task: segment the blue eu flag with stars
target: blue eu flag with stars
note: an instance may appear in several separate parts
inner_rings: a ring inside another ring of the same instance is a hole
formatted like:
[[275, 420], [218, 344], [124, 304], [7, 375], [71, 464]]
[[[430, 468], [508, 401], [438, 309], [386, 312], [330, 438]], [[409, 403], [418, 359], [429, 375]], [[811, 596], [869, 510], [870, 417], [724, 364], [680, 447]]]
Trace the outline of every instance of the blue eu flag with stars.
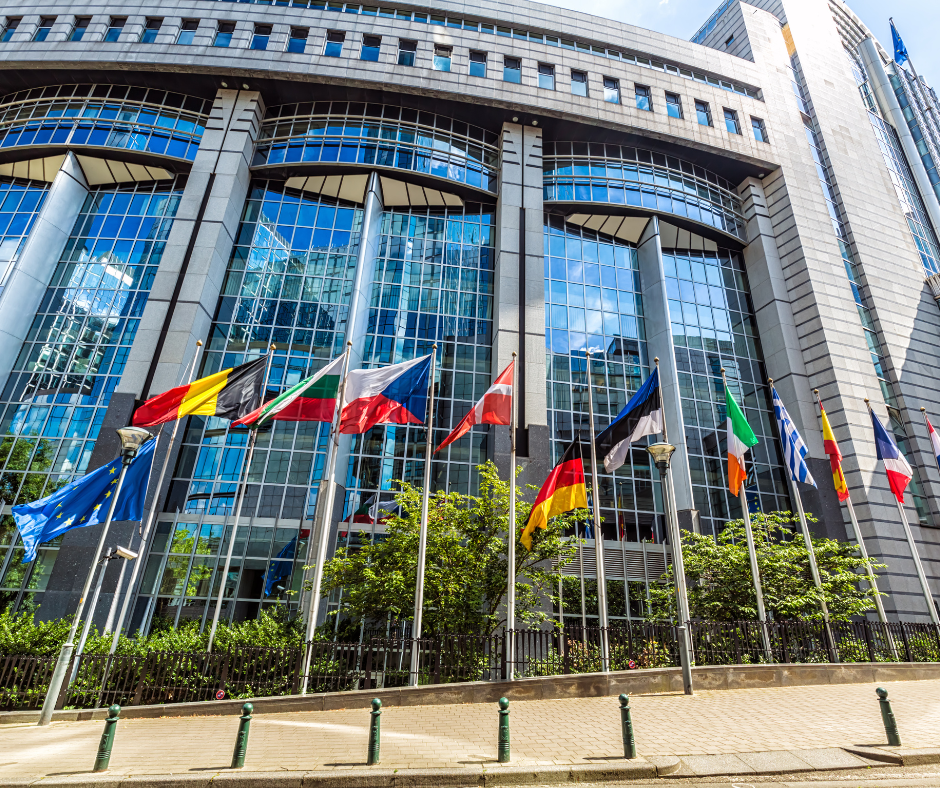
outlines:
[[899, 65], [903, 65], [909, 58], [908, 53], [899, 33], [896, 28], [892, 19], [890, 20], [890, 24], [894, 49], [894, 60]]
[[[38, 546], [74, 528], [86, 527], [105, 521], [116, 489], [122, 461], [120, 456], [109, 463], [79, 478], [43, 499], [12, 508], [15, 521], [26, 550], [23, 563], [35, 560]], [[127, 470], [113, 518], [114, 522], [141, 520], [156, 441], [150, 439], [141, 448]]]

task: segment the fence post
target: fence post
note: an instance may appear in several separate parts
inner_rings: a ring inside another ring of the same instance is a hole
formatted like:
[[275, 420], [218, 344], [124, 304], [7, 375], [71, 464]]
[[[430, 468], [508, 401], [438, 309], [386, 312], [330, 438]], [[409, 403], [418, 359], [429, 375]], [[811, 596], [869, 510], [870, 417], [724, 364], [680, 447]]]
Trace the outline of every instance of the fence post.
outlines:
[[302, 676], [305, 652], [305, 646], [296, 650], [294, 670], [294, 675], [291, 692], [292, 696], [298, 694], [300, 688]]
[[239, 726], [232, 761], [231, 768], [243, 768], [245, 760], [253, 705], [250, 703], [245, 703], [242, 708], [242, 715], [239, 720]]
[[901, 746], [901, 741], [897, 727], [895, 717], [891, 707], [890, 702], [887, 698], [888, 692], [884, 689], [879, 687], [875, 690], [879, 698], [880, 709], [889, 746]]
[[105, 721], [105, 726], [100, 739], [98, 751], [92, 772], [102, 772], [108, 769], [118, 720], [121, 709], [120, 705], [114, 704], [108, 710], [109, 716]]
[[367, 759], [367, 765], [374, 765], [380, 762], [380, 725], [381, 709], [382, 703], [380, 699], [376, 698], [371, 701], [372, 710], [370, 714], [370, 724]]
[[498, 700], [499, 710], [498, 749], [498, 763], [506, 763], [510, 761], [510, 739], [508, 699], [503, 697]]
[[370, 638], [368, 649], [366, 653], [366, 657], [364, 673], [364, 684], [363, 689], [367, 690], [371, 689], [373, 646], [375, 640]]
[[621, 694], [619, 698], [621, 714], [621, 720], [624, 755], [624, 759], [632, 759], [636, 758], [636, 750], [629, 698], [628, 694]]
[[914, 662], [906, 626], [904, 622], [899, 622], [900, 629], [907, 662]]
[[863, 630], [869, 657], [869, 662], [874, 663], [875, 659], [874, 645], [871, 633], [871, 622], [865, 619], [862, 623]]

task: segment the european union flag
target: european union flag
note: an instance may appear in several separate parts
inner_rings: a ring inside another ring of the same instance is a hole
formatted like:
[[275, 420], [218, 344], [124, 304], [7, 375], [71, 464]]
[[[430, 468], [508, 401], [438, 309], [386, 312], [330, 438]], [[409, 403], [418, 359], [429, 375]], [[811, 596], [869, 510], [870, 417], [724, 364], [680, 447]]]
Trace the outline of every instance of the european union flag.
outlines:
[[894, 59], [897, 64], [901, 65], [909, 59], [909, 56], [905, 46], [892, 20], [890, 20], [890, 24], [894, 49]]
[[294, 555], [298, 536], [294, 536], [282, 549], [275, 558], [270, 561], [268, 570], [266, 574], [265, 582], [264, 595], [269, 597], [274, 592], [278, 583], [286, 579], [290, 576]]
[[[106, 520], [120, 472], [122, 460], [120, 456], [111, 462], [77, 479], [44, 499], [14, 507], [12, 511], [26, 551], [23, 564], [36, 558], [38, 546], [72, 529], [90, 526]], [[150, 440], [143, 445], [127, 470], [113, 518], [115, 522], [141, 520], [156, 441]]]

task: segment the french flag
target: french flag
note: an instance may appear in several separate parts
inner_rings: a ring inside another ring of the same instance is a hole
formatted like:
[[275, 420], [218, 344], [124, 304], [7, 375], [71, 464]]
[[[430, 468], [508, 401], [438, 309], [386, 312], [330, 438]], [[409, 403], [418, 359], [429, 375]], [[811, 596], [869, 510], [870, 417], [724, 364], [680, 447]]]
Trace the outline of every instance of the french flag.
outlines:
[[424, 424], [426, 416], [431, 359], [429, 355], [399, 364], [376, 369], [351, 371], [347, 376], [340, 420], [340, 434], [362, 434], [379, 424]]
[[925, 413], [925, 419], [928, 429], [930, 439], [935, 457], [940, 467], [940, 436], [934, 429]]
[[903, 505], [904, 492], [912, 477], [912, 469], [900, 452], [893, 438], [885, 428], [872, 410], [870, 410], [874, 431], [878, 459], [883, 461], [891, 489], [899, 502]]
[[512, 407], [512, 390], [514, 370], [514, 362], [511, 362], [507, 368], [499, 375], [491, 386], [482, 397], [435, 451], [436, 453], [468, 432], [473, 426], [481, 424], [509, 425], [511, 421]]

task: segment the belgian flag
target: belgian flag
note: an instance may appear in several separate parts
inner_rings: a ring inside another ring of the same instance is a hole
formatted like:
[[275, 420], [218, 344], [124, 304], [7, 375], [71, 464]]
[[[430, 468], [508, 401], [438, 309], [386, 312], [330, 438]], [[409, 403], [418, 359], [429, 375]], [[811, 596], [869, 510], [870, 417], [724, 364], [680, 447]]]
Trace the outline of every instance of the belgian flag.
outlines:
[[536, 528], [546, 529], [549, 518], [569, 511], [587, 506], [587, 499], [581, 445], [576, 439], [566, 450], [559, 463], [555, 466], [543, 485], [534, 503], [522, 533], [521, 540], [525, 547], [531, 551], [532, 534]]
[[134, 413], [132, 425], [139, 427], [153, 426], [192, 415], [205, 415], [237, 420], [258, 409], [261, 404], [261, 392], [267, 360], [266, 356], [236, 367], [224, 370], [186, 385], [174, 388], [146, 401]]

